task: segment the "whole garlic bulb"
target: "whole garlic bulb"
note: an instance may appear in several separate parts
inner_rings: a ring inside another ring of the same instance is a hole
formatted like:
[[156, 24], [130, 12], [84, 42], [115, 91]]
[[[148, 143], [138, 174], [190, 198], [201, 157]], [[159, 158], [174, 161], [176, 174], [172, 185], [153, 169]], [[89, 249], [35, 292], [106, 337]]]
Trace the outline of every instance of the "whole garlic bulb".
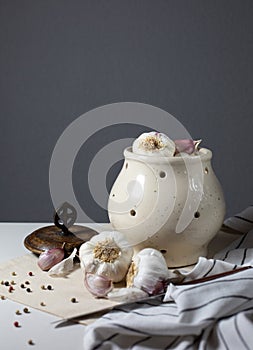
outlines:
[[93, 237], [88, 241], [83, 243], [79, 249], [79, 255], [81, 267], [88, 273], [96, 274], [100, 276], [104, 276], [114, 282], [119, 282], [124, 278], [130, 265], [133, 254], [133, 250], [132, 248], [121, 233], [116, 231], [105, 231]]
[[133, 143], [132, 148], [133, 153], [134, 153], [142, 155], [157, 156], [173, 156], [175, 152], [176, 149], [175, 144], [167, 135], [158, 132], [152, 131], [153, 132], [145, 133], [141, 134]]
[[164, 291], [166, 287], [166, 284], [171, 277], [175, 274], [169, 271], [165, 260], [162, 254], [158, 250], [151, 248], [145, 248], [138, 253], [134, 258], [126, 277], [127, 287], [136, 287], [146, 292], [150, 295], [158, 294]]

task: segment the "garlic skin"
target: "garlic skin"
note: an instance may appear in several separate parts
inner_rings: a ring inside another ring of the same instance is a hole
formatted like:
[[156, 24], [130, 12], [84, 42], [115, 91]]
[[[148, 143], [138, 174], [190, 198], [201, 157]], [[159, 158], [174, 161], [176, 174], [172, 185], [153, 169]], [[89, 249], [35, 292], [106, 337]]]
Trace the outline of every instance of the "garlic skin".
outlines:
[[176, 149], [174, 141], [172, 141], [167, 135], [158, 132], [152, 131], [153, 132], [145, 133], [141, 134], [133, 143], [132, 148], [133, 153], [141, 155], [156, 156], [173, 156], [175, 152]]
[[138, 288], [134, 287], [130, 287], [128, 288], [124, 288], [114, 289], [108, 293], [107, 298], [110, 300], [114, 301], [127, 303], [129, 302], [133, 302], [144, 299], [149, 297], [148, 293]]
[[52, 267], [58, 263], [63, 260], [64, 256], [64, 249], [62, 248], [53, 248], [42, 252], [39, 256], [37, 265], [44, 271], [45, 271], [49, 270]]
[[175, 274], [169, 271], [165, 260], [162, 254], [158, 250], [151, 248], [145, 248], [138, 253], [134, 258], [126, 277], [127, 287], [135, 287], [140, 289], [144, 291], [150, 295], [155, 295], [164, 292], [168, 282]]
[[132, 248], [121, 233], [117, 231], [105, 231], [93, 237], [90, 240], [82, 244], [79, 249], [79, 256], [81, 268], [85, 270], [86, 273], [91, 273], [108, 278], [114, 282], [119, 282], [125, 277], [133, 255], [133, 250]]
[[104, 276], [100, 276], [96, 274], [90, 273], [85, 273], [85, 277], [84, 282], [87, 289], [90, 293], [97, 297], [104, 297], [112, 290], [113, 286], [112, 280], [111, 280]]
[[49, 275], [53, 277], [63, 277], [69, 274], [74, 268], [74, 259], [76, 255], [77, 251], [77, 250], [75, 247], [70, 255], [70, 256], [63, 260], [58, 263], [52, 267], [51, 268], [48, 272]]

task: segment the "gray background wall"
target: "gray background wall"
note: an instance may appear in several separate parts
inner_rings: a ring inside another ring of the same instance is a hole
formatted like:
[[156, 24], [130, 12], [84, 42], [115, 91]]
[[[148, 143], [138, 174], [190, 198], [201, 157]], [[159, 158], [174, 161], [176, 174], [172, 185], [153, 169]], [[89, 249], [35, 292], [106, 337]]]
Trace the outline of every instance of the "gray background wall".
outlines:
[[[157, 106], [171, 113], [185, 126], [194, 138], [203, 138], [205, 146], [210, 147], [214, 153], [213, 165], [223, 187], [227, 203], [227, 215], [231, 215], [252, 203], [253, 187], [252, 175], [253, 79], [252, 71], [253, 53], [253, 1], [192, 0], [183, 1], [139, 0], [121, 1], [73, 0], [0, 0], [0, 80], [1, 92], [0, 115], [1, 120], [0, 137], [0, 221], [51, 221], [53, 209], [49, 192], [48, 175], [50, 158], [57, 140], [66, 127], [80, 115], [92, 109], [105, 104], [124, 101], [137, 101]], [[81, 166], [75, 170], [75, 190], [85, 203], [85, 193], [82, 187]], [[106, 220], [105, 216], [92, 207], [94, 219], [98, 221]]]

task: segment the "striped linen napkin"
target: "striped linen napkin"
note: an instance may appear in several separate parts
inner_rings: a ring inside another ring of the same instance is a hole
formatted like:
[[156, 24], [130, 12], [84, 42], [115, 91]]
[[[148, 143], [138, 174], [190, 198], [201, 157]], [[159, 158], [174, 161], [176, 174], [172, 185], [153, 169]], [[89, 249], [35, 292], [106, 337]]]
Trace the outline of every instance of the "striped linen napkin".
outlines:
[[225, 225], [237, 231], [244, 233], [246, 233], [253, 229], [253, 205], [251, 205], [241, 212], [234, 216], [229, 218], [224, 221], [224, 225]]
[[[253, 208], [252, 206], [236, 216], [225, 221], [226, 226], [245, 233], [246, 228], [245, 223], [250, 224], [248, 231], [225, 249], [219, 252], [211, 259], [200, 257], [197, 264], [190, 272], [179, 270], [184, 277], [184, 283], [205, 278], [206, 282], [182, 285], [169, 285], [163, 301], [152, 299], [123, 306], [118, 306], [92, 324], [86, 327], [84, 335], [84, 350], [91, 350], [99, 349], [108, 350], [131, 349], [135, 350], [154, 349], [171, 349], [230, 350], [253, 349], [253, 268], [241, 268], [253, 265]], [[213, 279], [208, 277], [221, 273], [238, 270], [236, 273], [225, 274], [221, 277]]]

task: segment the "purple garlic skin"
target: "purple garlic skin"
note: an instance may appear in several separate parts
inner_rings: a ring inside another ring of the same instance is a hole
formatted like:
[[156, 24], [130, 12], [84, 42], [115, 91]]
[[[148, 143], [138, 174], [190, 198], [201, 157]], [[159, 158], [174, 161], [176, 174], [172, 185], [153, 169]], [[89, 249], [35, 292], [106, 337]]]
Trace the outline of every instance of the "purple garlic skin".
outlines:
[[195, 144], [195, 142], [191, 139], [180, 139], [178, 140], [174, 140], [176, 148], [176, 153], [180, 153], [183, 152], [189, 154], [190, 154], [194, 153], [196, 149]]
[[52, 248], [41, 253], [38, 259], [38, 265], [43, 271], [47, 271], [48, 270], [52, 267], [58, 263], [63, 260], [65, 254], [64, 253], [64, 249], [62, 248]]
[[147, 285], [141, 288], [144, 291], [150, 295], [157, 295], [161, 293], [164, 293], [166, 289], [167, 285], [165, 280], [158, 280], [156, 284], [152, 286], [149, 286]]
[[87, 289], [90, 293], [97, 297], [104, 297], [112, 290], [113, 286], [112, 280], [109, 279], [104, 276], [99, 275], [91, 273], [85, 273], [85, 277], [84, 282]]

